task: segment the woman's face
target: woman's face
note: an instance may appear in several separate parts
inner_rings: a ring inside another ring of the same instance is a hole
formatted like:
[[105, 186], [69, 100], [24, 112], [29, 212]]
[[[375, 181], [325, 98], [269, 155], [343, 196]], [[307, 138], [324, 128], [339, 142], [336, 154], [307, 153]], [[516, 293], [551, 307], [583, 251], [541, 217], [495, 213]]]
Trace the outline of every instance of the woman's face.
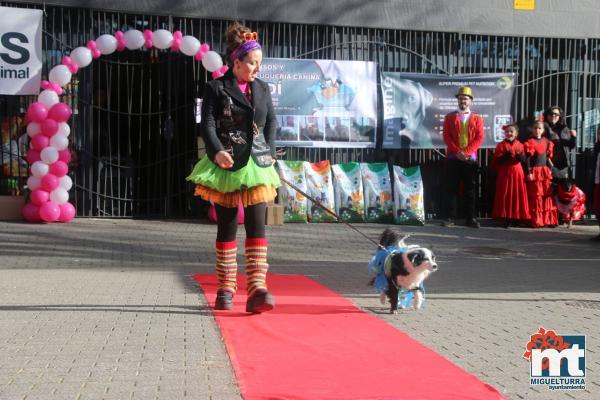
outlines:
[[547, 114], [548, 119], [548, 123], [549, 123], [552, 125], [557, 124], [561, 116], [560, 110], [556, 109], [552, 109], [548, 115]]
[[234, 64], [233, 73], [239, 81], [247, 82], [251, 82], [255, 80], [258, 73], [260, 69], [262, 62], [262, 51], [259, 49], [250, 52], [242, 59], [235, 59]]

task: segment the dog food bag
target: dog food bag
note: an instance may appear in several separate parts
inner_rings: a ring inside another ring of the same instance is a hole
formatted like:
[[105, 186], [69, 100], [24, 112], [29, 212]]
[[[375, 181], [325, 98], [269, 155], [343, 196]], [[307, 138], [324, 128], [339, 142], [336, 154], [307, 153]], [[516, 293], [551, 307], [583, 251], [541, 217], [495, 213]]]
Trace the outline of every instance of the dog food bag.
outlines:
[[[281, 188], [279, 189], [280, 203], [284, 205], [284, 223], [297, 222], [307, 222], [307, 201], [306, 197], [283, 182]], [[281, 176], [302, 190], [306, 192], [307, 189], [304, 168], [304, 161], [299, 161], [277, 160], [277, 165]]]
[[423, 226], [425, 222], [424, 199], [424, 193], [422, 180], [419, 166], [404, 168], [395, 165], [393, 166], [394, 186], [394, 222], [398, 224]]
[[[318, 200], [324, 206], [331, 210], [335, 209], [334, 200], [334, 191], [331, 176], [331, 168], [328, 159], [317, 163], [304, 162], [307, 185], [307, 193], [316, 200]], [[311, 222], [333, 222], [337, 219], [332, 216], [310, 200], [308, 200], [308, 220]]]
[[376, 222], [389, 223], [393, 222], [393, 206], [391, 185], [388, 167], [387, 163], [360, 163], [365, 203], [365, 214], [367, 222]]
[[360, 164], [356, 162], [350, 162], [342, 164], [336, 164], [332, 166], [332, 172], [334, 179], [335, 209], [337, 214], [345, 221], [350, 222], [364, 222], [364, 200], [362, 178], [360, 168]]

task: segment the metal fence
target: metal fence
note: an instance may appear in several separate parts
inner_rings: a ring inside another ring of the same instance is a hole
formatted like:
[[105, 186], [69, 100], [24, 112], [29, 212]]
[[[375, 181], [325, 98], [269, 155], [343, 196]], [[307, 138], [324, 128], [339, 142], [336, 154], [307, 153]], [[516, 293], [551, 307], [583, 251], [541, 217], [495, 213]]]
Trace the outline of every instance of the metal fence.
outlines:
[[[115, 217], [188, 217], [197, 215], [204, 204], [191, 196], [192, 188], [184, 179], [201, 152], [195, 118], [195, 99], [200, 97], [208, 77], [206, 71], [190, 57], [170, 51], [145, 50], [118, 53], [100, 58], [75, 76], [64, 99], [73, 106], [71, 146], [74, 157], [71, 168], [75, 184], [71, 194], [80, 216]], [[242, 21], [259, 32], [266, 57], [376, 61], [384, 71], [450, 74], [512, 72], [517, 73], [517, 86], [512, 108], [513, 117], [524, 120], [551, 105], [559, 105], [567, 112], [567, 124], [578, 131], [577, 179], [584, 188], [588, 182], [591, 166], [588, 149], [594, 145], [596, 127], [600, 122], [598, 76], [600, 69], [600, 42], [596, 39], [567, 39], [479, 35], [448, 32], [431, 32], [249, 21]], [[106, 12], [80, 8], [45, 7], [43, 32], [44, 74], [73, 49], [102, 34], [129, 29], [157, 29], [180, 30], [186, 35], [194, 35], [217, 51], [224, 52], [223, 33], [230, 21]], [[405, 166], [421, 164], [425, 185], [427, 214], [431, 217], [437, 214], [443, 200], [441, 190], [443, 153], [432, 149], [395, 150], [320, 148], [287, 148], [285, 158], [313, 161], [328, 159], [333, 163], [352, 161], [384, 161]], [[26, 179], [26, 165], [19, 161], [25, 148], [21, 145], [5, 148], [5, 125], [11, 127], [7, 135], [15, 141], [24, 133], [23, 124], [13, 117], [35, 98], [1, 96], [0, 113], [3, 129], [2, 175], [0, 179], [0, 194], [19, 194]], [[493, 180], [487, 170], [491, 149], [480, 150], [482, 169], [480, 177], [481, 215], [488, 213]], [[22, 6], [1, 1], [2, 6]]]

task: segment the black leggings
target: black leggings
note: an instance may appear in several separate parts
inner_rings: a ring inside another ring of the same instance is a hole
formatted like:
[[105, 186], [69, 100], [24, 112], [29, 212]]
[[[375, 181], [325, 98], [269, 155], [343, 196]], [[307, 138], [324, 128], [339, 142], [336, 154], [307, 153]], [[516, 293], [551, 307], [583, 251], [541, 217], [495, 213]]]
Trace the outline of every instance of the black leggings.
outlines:
[[[222, 242], [227, 242], [234, 241], [236, 238], [238, 223], [238, 208], [228, 208], [215, 204], [218, 228], [217, 235], [217, 241]], [[263, 202], [255, 205], [249, 206], [244, 209], [244, 224], [247, 238], [265, 238], [265, 223], [266, 203]]]

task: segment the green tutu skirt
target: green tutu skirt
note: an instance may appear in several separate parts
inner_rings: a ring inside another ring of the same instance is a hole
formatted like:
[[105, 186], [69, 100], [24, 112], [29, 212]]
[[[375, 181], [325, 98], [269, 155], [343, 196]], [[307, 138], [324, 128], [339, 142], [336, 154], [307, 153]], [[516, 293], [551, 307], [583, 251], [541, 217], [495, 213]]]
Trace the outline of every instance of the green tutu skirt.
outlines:
[[277, 194], [276, 190], [281, 184], [278, 173], [273, 166], [265, 167], [257, 166], [251, 156], [246, 166], [236, 171], [231, 171], [220, 168], [205, 155], [194, 167], [191, 173], [186, 179], [196, 184], [195, 195], [199, 196], [208, 201], [227, 207], [236, 207], [241, 203], [244, 207], [263, 202], [273, 201]]

